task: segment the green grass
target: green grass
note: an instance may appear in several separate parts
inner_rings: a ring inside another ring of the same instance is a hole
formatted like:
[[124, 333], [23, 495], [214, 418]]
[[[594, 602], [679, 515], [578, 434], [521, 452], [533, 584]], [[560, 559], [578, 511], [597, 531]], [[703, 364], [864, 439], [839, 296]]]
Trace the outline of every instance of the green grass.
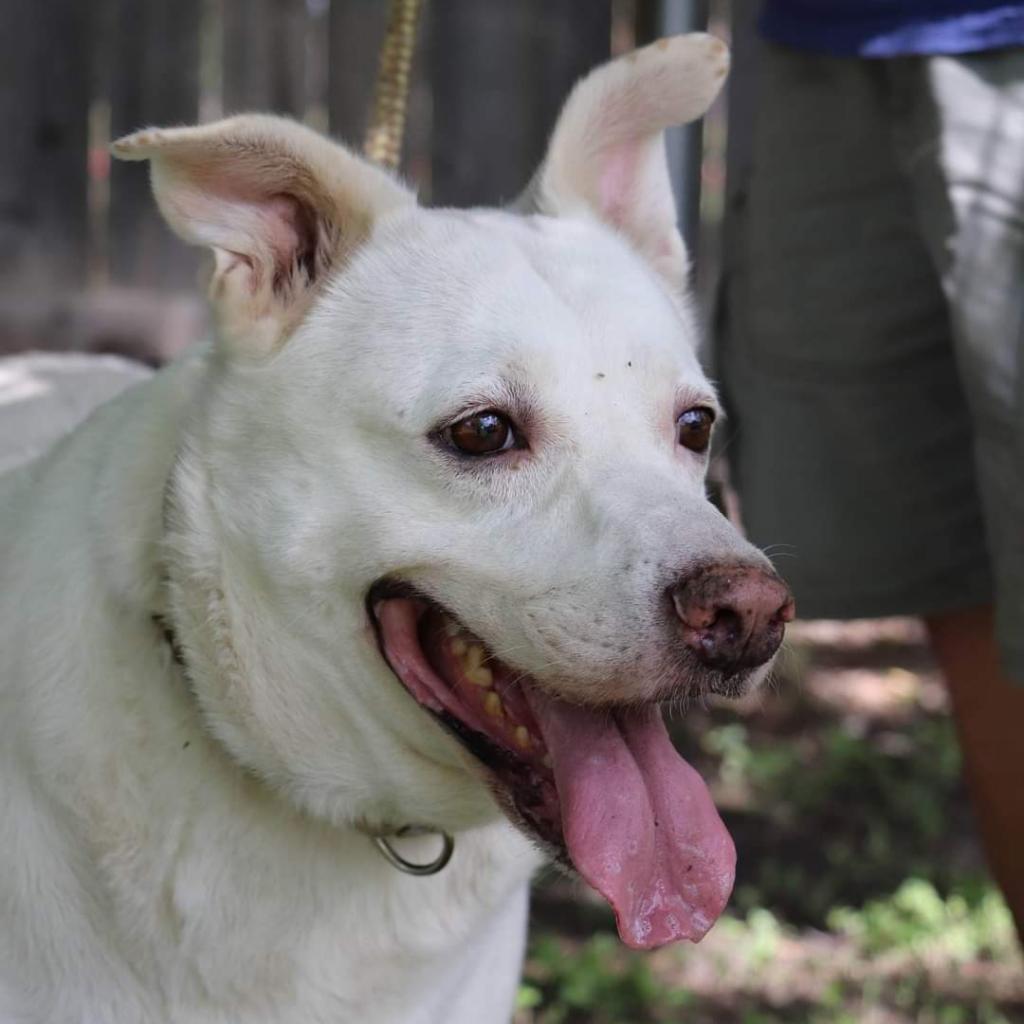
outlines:
[[836, 932], [850, 938], [865, 955], [882, 954], [897, 951], [911, 953], [920, 957], [937, 955], [950, 962], [963, 963], [980, 960], [1009, 961], [1015, 956], [1016, 940], [1012, 917], [1001, 895], [993, 887], [981, 885], [942, 896], [932, 884], [922, 879], [909, 879], [888, 899], [870, 901], [863, 909], [837, 908], [829, 914], [829, 926]]
[[687, 993], [664, 984], [655, 977], [645, 956], [628, 953], [612, 935], [600, 934], [573, 950], [551, 937], [542, 937], [531, 948], [527, 982], [519, 990], [519, 1008], [535, 1011], [530, 1019], [538, 1024], [628, 1024], [675, 1019], [665, 1015], [678, 1011], [694, 1001]]
[[951, 725], [945, 718], [919, 718], [898, 734], [853, 735], [836, 722], [808, 736], [783, 737], [753, 736], [744, 721], [732, 721], [712, 727], [700, 738], [699, 747], [712, 764], [720, 786], [743, 795], [744, 807], [724, 817], [737, 839], [740, 861], [734, 905], [742, 911], [765, 906], [788, 921], [824, 927], [833, 908], [893, 892], [907, 876], [921, 877], [943, 892], [978, 884], [979, 866], [949, 855], [950, 830], [969, 830], [958, 751]]
[[[626, 951], [611, 934], [599, 934], [580, 944], [545, 934], [531, 944], [516, 1024], [665, 1024], [681, 1020], [693, 1024], [859, 1024], [869, 1020], [915, 1024], [1016, 1024], [1024, 1019], [1024, 991], [1007, 1007], [980, 993], [970, 977], [958, 984], [958, 971], [967, 964], [987, 963], [1004, 975], [1021, 970], [1011, 917], [1000, 895], [990, 887], [943, 897], [930, 883], [912, 878], [888, 898], [871, 901], [861, 909], [837, 908], [829, 920], [837, 939], [824, 950], [813, 947], [794, 957], [801, 934], [762, 908], [741, 917], [726, 916], [716, 927], [714, 951], [682, 946], [647, 955]], [[780, 971], [792, 977], [794, 991], [803, 993], [789, 1005], [776, 1007], [771, 983]], [[820, 979], [812, 1000], [800, 984], [808, 974]], [[698, 993], [687, 988], [687, 977], [702, 977]], [[704, 958], [703, 968], [690, 975], [696, 957]]]

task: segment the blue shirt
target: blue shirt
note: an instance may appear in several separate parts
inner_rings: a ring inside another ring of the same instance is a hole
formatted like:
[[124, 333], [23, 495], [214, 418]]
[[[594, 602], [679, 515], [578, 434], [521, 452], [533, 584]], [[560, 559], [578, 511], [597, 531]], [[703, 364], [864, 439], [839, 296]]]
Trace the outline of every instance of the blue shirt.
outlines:
[[997, 3], [990, 0], [764, 0], [759, 25], [760, 33], [771, 41], [802, 49], [837, 55], [869, 57], [890, 57], [915, 54], [955, 54], [1024, 45], [1024, 3]]

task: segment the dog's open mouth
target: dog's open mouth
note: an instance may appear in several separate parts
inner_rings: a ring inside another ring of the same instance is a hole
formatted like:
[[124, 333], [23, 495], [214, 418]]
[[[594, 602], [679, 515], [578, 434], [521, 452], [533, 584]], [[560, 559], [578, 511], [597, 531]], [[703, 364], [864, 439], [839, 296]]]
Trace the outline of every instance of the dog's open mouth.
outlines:
[[700, 940], [724, 909], [734, 881], [735, 849], [701, 778], [673, 749], [657, 706], [594, 708], [568, 703], [544, 692], [537, 682], [491, 656], [484, 644], [436, 604], [416, 596], [371, 597], [370, 604], [386, 661], [414, 698], [447, 726], [488, 770], [497, 797], [511, 819], [566, 859], [612, 905], [621, 939], [631, 947], [647, 949], [680, 939]]

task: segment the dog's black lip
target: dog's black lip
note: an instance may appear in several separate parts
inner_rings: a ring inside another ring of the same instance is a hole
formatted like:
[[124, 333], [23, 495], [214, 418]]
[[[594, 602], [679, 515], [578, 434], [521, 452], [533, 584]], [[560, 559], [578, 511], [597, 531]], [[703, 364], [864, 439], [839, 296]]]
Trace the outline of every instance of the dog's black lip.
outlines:
[[379, 604], [388, 600], [405, 598], [433, 603], [431, 598], [424, 594], [414, 586], [401, 579], [388, 577], [382, 577], [372, 584], [366, 594], [364, 601], [367, 617], [374, 631], [379, 651], [385, 662], [392, 671], [397, 676], [387, 657], [376, 609]]
[[373, 583], [368, 590], [365, 599], [366, 606], [372, 617], [376, 618], [373, 610], [376, 604], [385, 600], [403, 598], [417, 598], [427, 601], [433, 600], [415, 586], [400, 578], [382, 577]]

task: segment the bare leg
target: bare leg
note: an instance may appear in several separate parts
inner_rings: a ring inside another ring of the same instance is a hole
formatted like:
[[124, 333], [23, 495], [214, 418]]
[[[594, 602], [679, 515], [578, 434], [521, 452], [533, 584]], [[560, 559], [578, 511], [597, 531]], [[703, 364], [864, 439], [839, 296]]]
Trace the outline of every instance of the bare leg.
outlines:
[[968, 781], [989, 864], [1015, 918], [1018, 934], [1024, 940], [1024, 687], [1007, 680], [1000, 667], [993, 632], [993, 614], [991, 605], [928, 617], [926, 621], [933, 646], [949, 688]]

